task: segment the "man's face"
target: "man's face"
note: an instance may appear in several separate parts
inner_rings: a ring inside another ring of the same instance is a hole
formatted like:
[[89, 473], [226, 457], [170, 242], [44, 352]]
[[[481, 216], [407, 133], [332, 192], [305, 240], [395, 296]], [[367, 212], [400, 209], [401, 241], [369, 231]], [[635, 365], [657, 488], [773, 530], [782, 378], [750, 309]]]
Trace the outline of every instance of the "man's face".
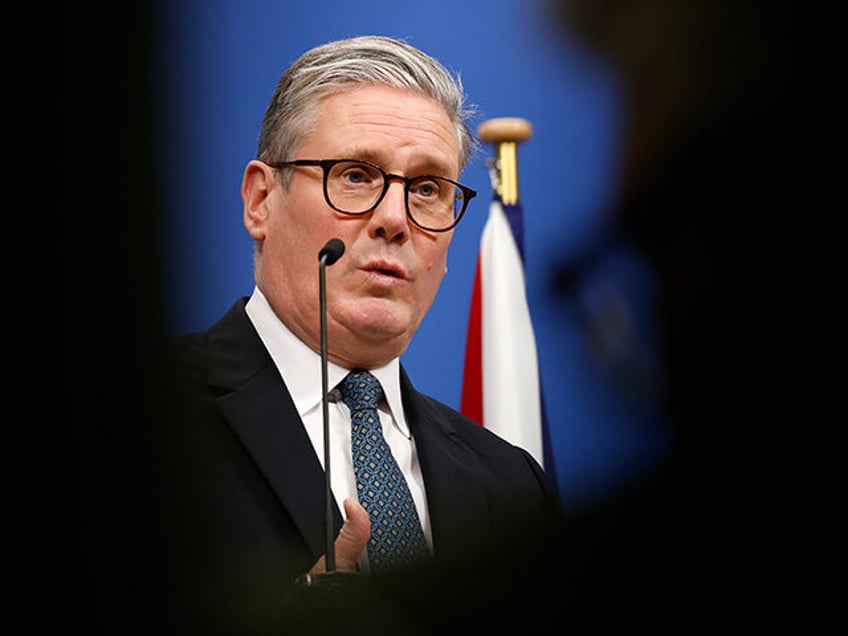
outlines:
[[[446, 270], [447, 249], [453, 232], [429, 233], [415, 226], [406, 216], [403, 183], [393, 180], [384, 198], [374, 211], [360, 216], [348, 216], [331, 209], [323, 197], [321, 167], [295, 167], [288, 190], [284, 189], [273, 170], [258, 162], [250, 162], [242, 189], [245, 202], [245, 223], [253, 238], [263, 241], [256, 272], [258, 285], [281, 320], [314, 350], [320, 351], [318, 283], [318, 253], [330, 238], [340, 238], [347, 247], [342, 257], [326, 270], [329, 358], [346, 367], [379, 367], [405, 351], [421, 320], [429, 309]], [[303, 139], [294, 159], [363, 159], [381, 166], [387, 172], [408, 176], [428, 174], [459, 178], [459, 151], [456, 131], [442, 107], [430, 99], [412, 92], [380, 86], [370, 86], [322, 98], [312, 131]]]

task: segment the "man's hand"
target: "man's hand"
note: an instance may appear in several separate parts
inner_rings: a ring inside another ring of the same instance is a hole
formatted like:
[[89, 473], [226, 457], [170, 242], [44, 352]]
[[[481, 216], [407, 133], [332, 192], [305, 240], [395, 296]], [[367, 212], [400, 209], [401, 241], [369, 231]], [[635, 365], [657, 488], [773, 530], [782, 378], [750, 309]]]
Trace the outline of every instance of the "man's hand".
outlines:
[[[348, 498], [343, 501], [346, 519], [335, 541], [336, 571], [355, 571], [359, 557], [364, 549], [370, 536], [370, 520], [367, 512], [355, 498]], [[322, 573], [326, 571], [325, 556], [322, 556], [309, 571], [309, 574]]]

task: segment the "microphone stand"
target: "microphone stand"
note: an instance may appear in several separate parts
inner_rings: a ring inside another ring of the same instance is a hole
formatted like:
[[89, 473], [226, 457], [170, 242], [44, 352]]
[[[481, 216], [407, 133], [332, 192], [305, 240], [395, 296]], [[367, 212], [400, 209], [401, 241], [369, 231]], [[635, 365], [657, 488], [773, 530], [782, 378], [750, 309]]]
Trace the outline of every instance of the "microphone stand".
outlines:
[[328, 395], [328, 355], [326, 313], [326, 279], [325, 272], [326, 266], [334, 264], [344, 253], [345, 247], [340, 239], [331, 239], [319, 253], [319, 301], [322, 378], [322, 399], [325, 489], [325, 573], [305, 574], [298, 578], [297, 582], [300, 586], [328, 588], [340, 587], [357, 577], [357, 572], [336, 571], [333, 514], [333, 497], [331, 487], [330, 434], [329, 428]]
[[336, 567], [333, 529], [333, 516], [331, 480], [330, 441], [328, 403], [328, 353], [326, 315], [326, 278], [325, 271], [328, 257], [326, 248], [319, 256], [319, 291], [322, 376], [322, 399], [325, 487], [325, 563], [327, 572], [334, 572]]

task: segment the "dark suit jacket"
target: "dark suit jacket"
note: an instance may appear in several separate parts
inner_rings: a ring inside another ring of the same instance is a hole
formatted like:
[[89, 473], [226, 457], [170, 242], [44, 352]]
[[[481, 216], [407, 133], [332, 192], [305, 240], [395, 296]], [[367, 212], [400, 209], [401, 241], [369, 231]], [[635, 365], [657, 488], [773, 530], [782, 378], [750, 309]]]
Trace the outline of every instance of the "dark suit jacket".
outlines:
[[[162, 593], [157, 604], [165, 609], [164, 620], [203, 631], [229, 625], [236, 631], [277, 625], [285, 611], [283, 600], [292, 592], [293, 582], [324, 553], [324, 473], [284, 383], [247, 316], [242, 298], [208, 331], [178, 338], [165, 380], [165, 409], [161, 420], [161, 453], [152, 460], [154, 481], [161, 480], [152, 515], [161, 522], [150, 532], [150, 540], [162, 547], [149, 550], [162, 556], [160, 577], [153, 576]], [[407, 420], [416, 442], [429, 505], [435, 554], [433, 563], [446, 571], [512, 548], [513, 532], [526, 526], [515, 521], [541, 518], [553, 504], [553, 495], [538, 464], [526, 452], [511, 445], [444, 404], [416, 391], [405, 372], [401, 369], [401, 387]], [[342, 523], [336, 508], [336, 530]]]

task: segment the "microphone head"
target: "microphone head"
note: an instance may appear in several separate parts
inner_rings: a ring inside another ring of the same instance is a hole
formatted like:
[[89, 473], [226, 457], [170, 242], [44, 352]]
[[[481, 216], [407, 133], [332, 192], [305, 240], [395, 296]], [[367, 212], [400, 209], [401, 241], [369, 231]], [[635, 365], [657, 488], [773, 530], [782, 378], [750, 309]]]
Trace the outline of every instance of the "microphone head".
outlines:
[[345, 250], [345, 245], [339, 238], [331, 238], [319, 252], [319, 262], [322, 262], [326, 265], [332, 265], [342, 256]]

